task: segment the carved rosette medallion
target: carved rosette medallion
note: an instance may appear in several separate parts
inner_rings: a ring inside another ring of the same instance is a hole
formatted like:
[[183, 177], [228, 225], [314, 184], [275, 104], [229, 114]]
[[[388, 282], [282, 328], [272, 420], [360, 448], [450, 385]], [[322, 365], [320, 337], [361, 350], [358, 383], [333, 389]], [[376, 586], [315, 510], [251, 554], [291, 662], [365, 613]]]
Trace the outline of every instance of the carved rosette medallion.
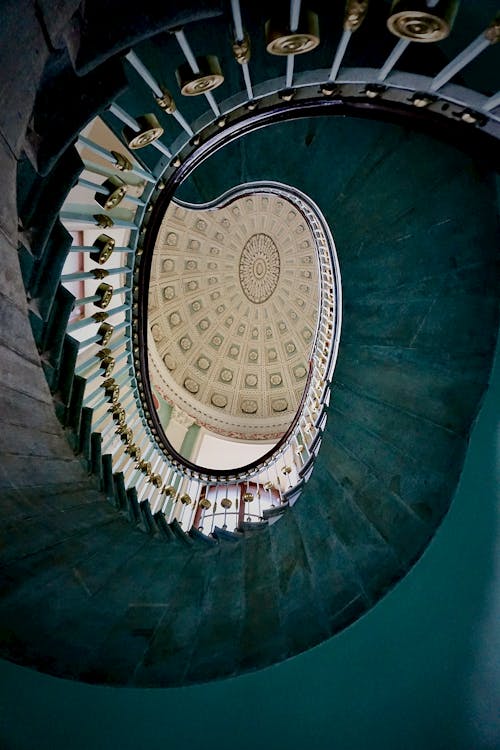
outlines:
[[239, 269], [239, 275], [241, 287], [246, 297], [255, 304], [260, 304], [268, 300], [276, 289], [280, 274], [280, 258], [278, 250], [272, 238], [262, 232], [251, 236], [246, 243], [240, 256]]

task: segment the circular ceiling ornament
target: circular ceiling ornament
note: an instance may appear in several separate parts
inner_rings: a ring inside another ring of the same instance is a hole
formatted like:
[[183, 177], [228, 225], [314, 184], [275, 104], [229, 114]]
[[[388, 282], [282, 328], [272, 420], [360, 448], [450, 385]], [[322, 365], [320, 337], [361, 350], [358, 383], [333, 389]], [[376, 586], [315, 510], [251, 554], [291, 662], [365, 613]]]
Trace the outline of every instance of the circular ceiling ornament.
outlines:
[[280, 256], [275, 243], [269, 235], [263, 233], [259, 233], [251, 236], [245, 245], [241, 254], [239, 264], [239, 275], [241, 287], [246, 297], [255, 304], [260, 304], [267, 301], [273, 294], [278, 284], [280, 275]]

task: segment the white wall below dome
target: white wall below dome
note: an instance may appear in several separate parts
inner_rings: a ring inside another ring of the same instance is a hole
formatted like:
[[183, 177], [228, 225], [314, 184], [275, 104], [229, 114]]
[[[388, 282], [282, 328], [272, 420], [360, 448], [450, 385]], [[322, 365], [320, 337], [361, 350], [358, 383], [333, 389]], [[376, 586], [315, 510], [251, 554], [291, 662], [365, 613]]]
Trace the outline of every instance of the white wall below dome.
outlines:
[[275, 442], [261, 442], [255, 443], [226, 439], [203, 430], [199, 439], [197, 453], [192, 458], [196, 464], [223, 470], [246, 465], [258, 459], [274, 446]]

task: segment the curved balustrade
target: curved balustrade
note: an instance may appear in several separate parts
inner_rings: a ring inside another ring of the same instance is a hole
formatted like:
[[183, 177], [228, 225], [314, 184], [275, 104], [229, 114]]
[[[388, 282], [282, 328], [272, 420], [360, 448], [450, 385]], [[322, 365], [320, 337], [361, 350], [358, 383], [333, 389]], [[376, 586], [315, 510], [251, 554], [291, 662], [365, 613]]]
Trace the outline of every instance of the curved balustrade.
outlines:
[[[108, 148], [87, 136], [91, 126], [78, 138], [85, 169], [61, 212], [62, 221], [75, 238], [60, 280], [75, 295], [74, 308], [81, 312], [69, 322], [67, 332], [78, 348], [74, 372], [86, 381], [82, 405], [92, 410], [91, 429], [102, 436], [102, 452], [112, 454], [112, 470], [123, 474], [126, 489], [135, 488], [139, 502], [148, 499], [152, 512], [163, 514], [168, 523], [176, 520], [183, 527], [213, 533], [217, 527], [234, 531], [245, 523], [275, 520], [286, 505], [295, 502], [311, 473], [321, 442], [340, 333], [340, 275], [328, 226], [320, 220], [309, 198], [287, 187], [286, 197], [293, 201], [313, 231], [320, 270], [320, 313], [306, 389], [294, 422], [284, 438], [261, 460], [240, 470], [219, 473], [183, 462], [165, 441], [155, 415], [141, 353], [145, 343], [140, 324], [141, 295], [145, 295], [143, 249], [148, 226], [156, 201], [165, 192], [171, 199], [177, 186], [210, 154], [243, 133], [277, 119], [345, 108], [355, 114], [365, 114], [369, 107], [421, 111], [481, 130], [486, 136], [499, 134], [499, 95], [488, 96], [450, 83], [454, 76], [499, 38], [496, 23], [432, 78], [393, 70], [411, 40], [401, 38], [380, 68], [341, 68], [350, 38], [364, 19], [346, 15], [344, 29], [330, 69], [294, 73], [294, 54], [288, 53], [284, 77], [252, 83], [241, 10], [237, 0], [231, 1], [235, 37], [234, 56], [242, 71], [245, 88], [219, 103], [212, 92], [217, 85], [218, 72], [207, 73], [182, 30], [174, 32], [190, 71], [185, 93], [203, 93], [210, 111], [189, 123], [179, 111], [170, 93], [161, 87], [134, 50], [124, 57], [152, 94], [161, 111], [174, 117], [183, 132], [167, 147], [164, 130], [154, 115], [132, 116], [118, 102], [109, 106], [110, 117], [126, 127], [122, 138], [128, 150]], [[150, 145], [161, 155], [153, 169], [138, 157], [139, 149]], [[290, 31], [297, 34], [300, 2], [291, 0]], [[250, 184], [232, 190], [223, 197], [225, 202], [257, 186]], [[266, 190], [285, 195], [277, 183], [266, 183]], [[106, 164], [90, 161], [89, 152]], [[88, 192], [95, 194], [89, 204]]]
[[[164, 512], [168, 523], [175, 519], [185, 528], [191, 527], [212, 532], [217, 521], [221, 521], [222, 528], [232, 530], [247, 522], [263, 521], [265, 512], [295, 501], [308, 477], [320, 443], [340, 333], [341, 301], [340, 276], [332, 238], [326, 222], [319, 220], [319, 209], [296, 189], [282, 188], [278, 183], [258, 183], [232, 189], [223, 198], [221, 206], [258, 188], [283, 197], [295, 205], [311, 229], [318, 261], [320, 313], [311, 352], [310, 370], [300, 408], [284, 438], [261, 460], [242, 470], [216, 473], [188, 466], [179, 455], [172, 456], [169, 446], [158, 438], [158, 422], [151, 428], [153, 413], [148, 411], [141, 396], [147, 383], [147, 377], [140, 377], [139, 388], [131, 365], [134, 316], [129, 303], [141, 292], [133, 281], [131, 264], [134, 256], [134, 241], [129, 234], [129, 246], [118, 250], [114, 247], [110, 256], [97, 254], [114, 240], [99, 235], [95, 245], [74, 247], [100, 266], [72, 273], [64, 270], [60, 281], [69, 286], [76, 281], [84, 283], [85, 295], [75, 301], [75, 307], [85, 308], [84, 317], [71, 325], [72, 335], [78, 334], [80, 345], [74, 372], [86, 380], [84, 404], [93, 408], [92, 429], [102, 435], [104, 452], [111, 452], [113, 469], [124, 473], [126, 488], [136, 487], [139, 502], [147, 497], [154, 512]], [[105, 309], [117, 295], [126, 300], [102, 322], [102, 314], [92, 312], [95, 307]], [[124, 286], [111, 290], [108, 284], [102, 292], [102, 280], [117, 275]], [[98, 334], [88, 337], [88, 325], [99, 330], [106, 325], [106, 341]], [[218, 497], [234, 504], [236, 510], [222, 509]], [[255, 484], [255, 492], [249, 492], [249, 479]], [[67, 266], [74, 265], [74, 255], [70, 255]], [[70, 229], [75, 225], [66, 219], [66, 226]], [[112, 256], [113, 268], [106, 268]]]

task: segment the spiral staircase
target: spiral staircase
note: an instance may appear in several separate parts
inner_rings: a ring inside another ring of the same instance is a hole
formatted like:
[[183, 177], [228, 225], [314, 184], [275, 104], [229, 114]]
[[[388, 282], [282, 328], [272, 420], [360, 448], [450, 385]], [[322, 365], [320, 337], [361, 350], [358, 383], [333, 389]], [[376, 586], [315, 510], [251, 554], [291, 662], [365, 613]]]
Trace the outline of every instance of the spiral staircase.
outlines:
[[[252, 57], [243, 66], [232, 58], [237, 3], [179, 2], [169, 9], [111, 4], [104, 18], [97, 3], [63, 2], [6, 3], [1, 69], [4, 108], [0, 129], [3, 199], [0, 216], [2, 336], [1, 439], [1, 656], [54, 675], [95, 683], [143, 686], [181, 685], [221, 678], [264, 667], [302, 652], [340, 631], [373, 606], [418, 560], [446, 513], [459, 480], [469, 433], [487, 386], [498, 326], [496, 188], [500, 103], [491, 78], [495, 57], [491, 6], [460, 10], [453, 35], [439, 45], [402, 44], [386, 30], [389, 3], [374, 3], [359, 29], [343, 29], [343, 10], [316, 3], [323, 43], [309, 55], [283, 60], [265, 53], [263, 38], [266, 7], [241, 5], [242, 21], [252, 41]], [[120, 111], [135, 119], [154, 107], [150, 91], [130, 60], [139, 59], [153, 78], [175, 87], [174, 69], [183, 62], [180, 38], [199, 54], [217, 53], [226, 78], [210, 101], [176, 95], [177, 103], [197, 142], [161, 110], [155, 110], [170, 138], [167, 149], [140, 149], [140, 167], [163, 181], [162, 194], [202, 204], [251, 179], [276, 181], [295, 186], [319, 205], [334, 235], [342, 275], [343, 331], [321, 446], [298, 501], [284, 508], [278, 523], [251, 524], [236, 535], [199, 536], [152, 514], [149, 498], [127, 490], [84, 406], [84, 381], [74, 372], [78, 352], [66, 329], [75, 300], [60, 282], [71, 240], [61, 221], [63, 203], [85, 168], [74, 142], [97, 114], [121, 137]]]

